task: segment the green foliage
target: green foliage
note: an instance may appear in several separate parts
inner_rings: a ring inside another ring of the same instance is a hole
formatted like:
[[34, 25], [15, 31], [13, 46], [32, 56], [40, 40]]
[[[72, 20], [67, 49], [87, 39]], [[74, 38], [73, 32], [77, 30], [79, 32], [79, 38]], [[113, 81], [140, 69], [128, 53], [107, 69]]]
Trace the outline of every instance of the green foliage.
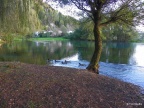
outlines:
[[0, 19], [0, 28], [2, 32], [9, 33], [17, 33], [26, 34], [30, 32], [32, 32], [40, 28], [40, 24], [37, 15], [36, 17], [36, 13], [34, 9], [33, 10], [33, 6], [35, 2], [34, 0], [0, 0], [0, 14], [1, 12]]
[[[77, 27], [77, 24], [76, 24], [78, 21], [71, 17], [65, 16], [55, 10], [50, 6], [46, 3], [43, 3], [42, 0], [0, 0], [0, 37], [3, 32], [3, 40], [7, 40], [10, 41], [12, 37], [6, 34], [14, 34], [12, 33], [18, 34], [22, 34], [22, 35], [27, 37], [31, 37], [31, 35], [28, 35], [36, 31], [40, 31], [43, 29], [51, 31], [53, 31], [57, 36], [58, 32], [58, 31], [62, 31], [63, 33], [67, 33], [67, 31], [72, 30]], [[46, 37], [50, 36], [50, 34], [41, 34], [41, 37]], [[66, 26], [70, 26], [69, 28]], [[55, 26], [52, 26], [53, 25]]]
[[69, 40], [63, 37], [53, 37], [55, 38], [51, 37], [46, 37], [42, 38], [31, 38], [28, 40], [33, 41], [62, 41]]
[[102, 32], [104, 36], [106, 39], [106, 41], [132, 41], [137, 40], [138, 36], [138, 33], [135, 28], [134, 28], [130, 26], [123, 26], [125, 25], [121, 26], [117, 24], [113, 24], [113, 25], [108, 26], [102, 29]]
[[67, 28], [63, 25], [62, 24], [61, 29], [63, 34], [66, 34], [67, 32]]
[[39, 32], [39, 37], [50, 37], [50, 33], [46, 32], [48, 33], [42, 33], [44, 32], [40, 33]]
[[36, 4], [36, 7], [35, 7], [37, 11], [38, 15], [39, 18], [43, 26], [51, 26], [50, 24], [52, 23], [56, 25], [58, 27], [60, 27], [64, 25], [66, 27], [68, 24], [74, 26], [77, 26], [75, 25], [78, 21], [71, 17], [62, 15], [61, 13], [57, 11], [52, 8], [48, 4], [44, 3], [40, 4]]
[[8, 34], [6, 35], [1, 37], [2, 40], [6, 42], [12, 42], [14, 38], [14, 35], [12, 34]]
[[[132, 41], [136, 39], [137, 35], [138, 35], [136, 30], [132, 27], [128, 27], [128, 26], [132, 26], [136, 25], [141, 24], [144, 22], [143, 20], [144, 12], [143, 13], [144, 7], [144, 1], [142, 0], [127, 0], [123, 1], [119, 0], [90, 0], [88, 3], [87, 0], [55, 0], [58, 1], [64, 4], [70, 4], [72, 3], [78, 7], [78, 9], [79, 9], [85, 12], [92, 21], [91, 21], [93, 24], [87, 23], [84, 25], [86, 30], [88, 30], [91, 37], [92, 35], [93, 37], [93, 30], [94, 24], [99, 24], [97, 25], [99, 29], [102, 29], [101, 36], [103, 40], [116, 41]], [[111, 25], [114, 27], [111, 27], [110, 23], [111, 24], [115, 24], [116, 25]], [[110, 27], [105, 27], [108, 25], [108, 26], [110, 25]], [[92, 25], [88, 27], [89, 24]], [[90, 28], [92, 27], [92, 29]], [[88, 7], [90, 8], [87, 8]], [[126, 26], [127, 25], [127, 28]], [[111, 28], [113, 29], [110, 29]]]
[[144, 42], [144, 32], [140, 32], [139, 34], [139, 38], [138, 41], [143, 42]]
[[[101, 28], [101, 37], [103, 41], [133, 41], [137, 40], [138, 36], [138, 33], [134, 27], [130, 26], [122, 25], [121, 27], [117, 22], [116, 24], [112, 24], [103, 28], [102, 30]], [[94, 40], [93, 33], [93, 26], [94, 26], [92, 21], [88, 21], [84, 19], [80, 25], [80, 28], [77, 30], [72, 34], [70, 36], [71, 39], [79, 39]]]
[[66, 37], [70, 39], [82, 40], [86, 40], [88, 35], [88, 31], [86, 31], [86, 30], [82, 28], [79, 28], [75, 30], [74, 33], [71, 33]]
[[59, 27], [60, 27], [60, 22], [59, 21], [55, 21], [55, 25]]

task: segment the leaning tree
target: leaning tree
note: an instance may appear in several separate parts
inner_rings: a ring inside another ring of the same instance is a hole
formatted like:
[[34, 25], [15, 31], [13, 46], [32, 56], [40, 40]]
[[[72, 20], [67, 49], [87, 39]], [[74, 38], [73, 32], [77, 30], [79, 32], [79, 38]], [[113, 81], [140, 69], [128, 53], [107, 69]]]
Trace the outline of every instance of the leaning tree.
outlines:
[[[129, 26], [133, 26], [144, 23], [143, 22], [144, 16], [144, 0], [56, 0], [59, 1], [61, 3], [65, 4], [70, 3], [68, 4], [72, 3], [75, 4], [76, 7], [86, 13], [84, 14], [86, 15], [92, 19], [94, 27], [93, 26], [93, 30], [95, 41], [95, 49], [89, 65], [88, 65], [87, 69], [96, 73], [98, 73], [100, 56], [101, 56], [102, 47], [101, 30], [104, 27], [112, 23], [125, 24]], [[51, 0], [46, 0], [49, 1]]]

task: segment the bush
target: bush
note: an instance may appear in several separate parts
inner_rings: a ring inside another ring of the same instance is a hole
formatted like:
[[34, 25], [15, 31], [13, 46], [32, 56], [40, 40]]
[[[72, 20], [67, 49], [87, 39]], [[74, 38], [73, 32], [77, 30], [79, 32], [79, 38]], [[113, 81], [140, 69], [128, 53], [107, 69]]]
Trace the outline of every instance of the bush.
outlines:
[[85, 30], [81, 28], [76, 29], [73, 33], [70, 33], [67, 37], [67, 38], [72, 39], [82, 40], [86, 40], [89, 34], [88, 31]]
[[3, 36], [0, 38], [4, 41], [8, 42], [12, 42], [14, 38], [13, 34], [8, 34]]
[[32, 36], [32, 34], [28, 34], [27, 33], [26, 38], [31, 38]]
[[50, 35], [50, 33], [46, 32], [47, 33], [42, 32], [41, 33], [40, 32], [38, 36], [41, 37], [49, 37]]

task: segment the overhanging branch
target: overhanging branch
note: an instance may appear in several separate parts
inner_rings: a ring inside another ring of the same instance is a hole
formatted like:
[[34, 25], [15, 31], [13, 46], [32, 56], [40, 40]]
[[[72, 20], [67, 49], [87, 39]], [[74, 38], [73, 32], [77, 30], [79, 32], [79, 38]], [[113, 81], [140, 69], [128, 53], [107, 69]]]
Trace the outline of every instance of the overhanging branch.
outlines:
[[92, 12], [84, 7], [84, 3], [79, 1], [80, 0], [70, 0], [77, 8], [81, 10], [86, 12], [90, 13]]

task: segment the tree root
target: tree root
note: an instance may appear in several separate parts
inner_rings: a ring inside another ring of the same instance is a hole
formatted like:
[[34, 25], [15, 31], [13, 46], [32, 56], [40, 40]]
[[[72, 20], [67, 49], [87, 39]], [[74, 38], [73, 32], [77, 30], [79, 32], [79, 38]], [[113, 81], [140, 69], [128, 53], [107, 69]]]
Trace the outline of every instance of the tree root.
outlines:
[[92, 66], [89, 66], [86, 68], [87, 70], [96, 74], [99, 74], [99, 65], [98, 65], [95, 67], [91, 65]]

